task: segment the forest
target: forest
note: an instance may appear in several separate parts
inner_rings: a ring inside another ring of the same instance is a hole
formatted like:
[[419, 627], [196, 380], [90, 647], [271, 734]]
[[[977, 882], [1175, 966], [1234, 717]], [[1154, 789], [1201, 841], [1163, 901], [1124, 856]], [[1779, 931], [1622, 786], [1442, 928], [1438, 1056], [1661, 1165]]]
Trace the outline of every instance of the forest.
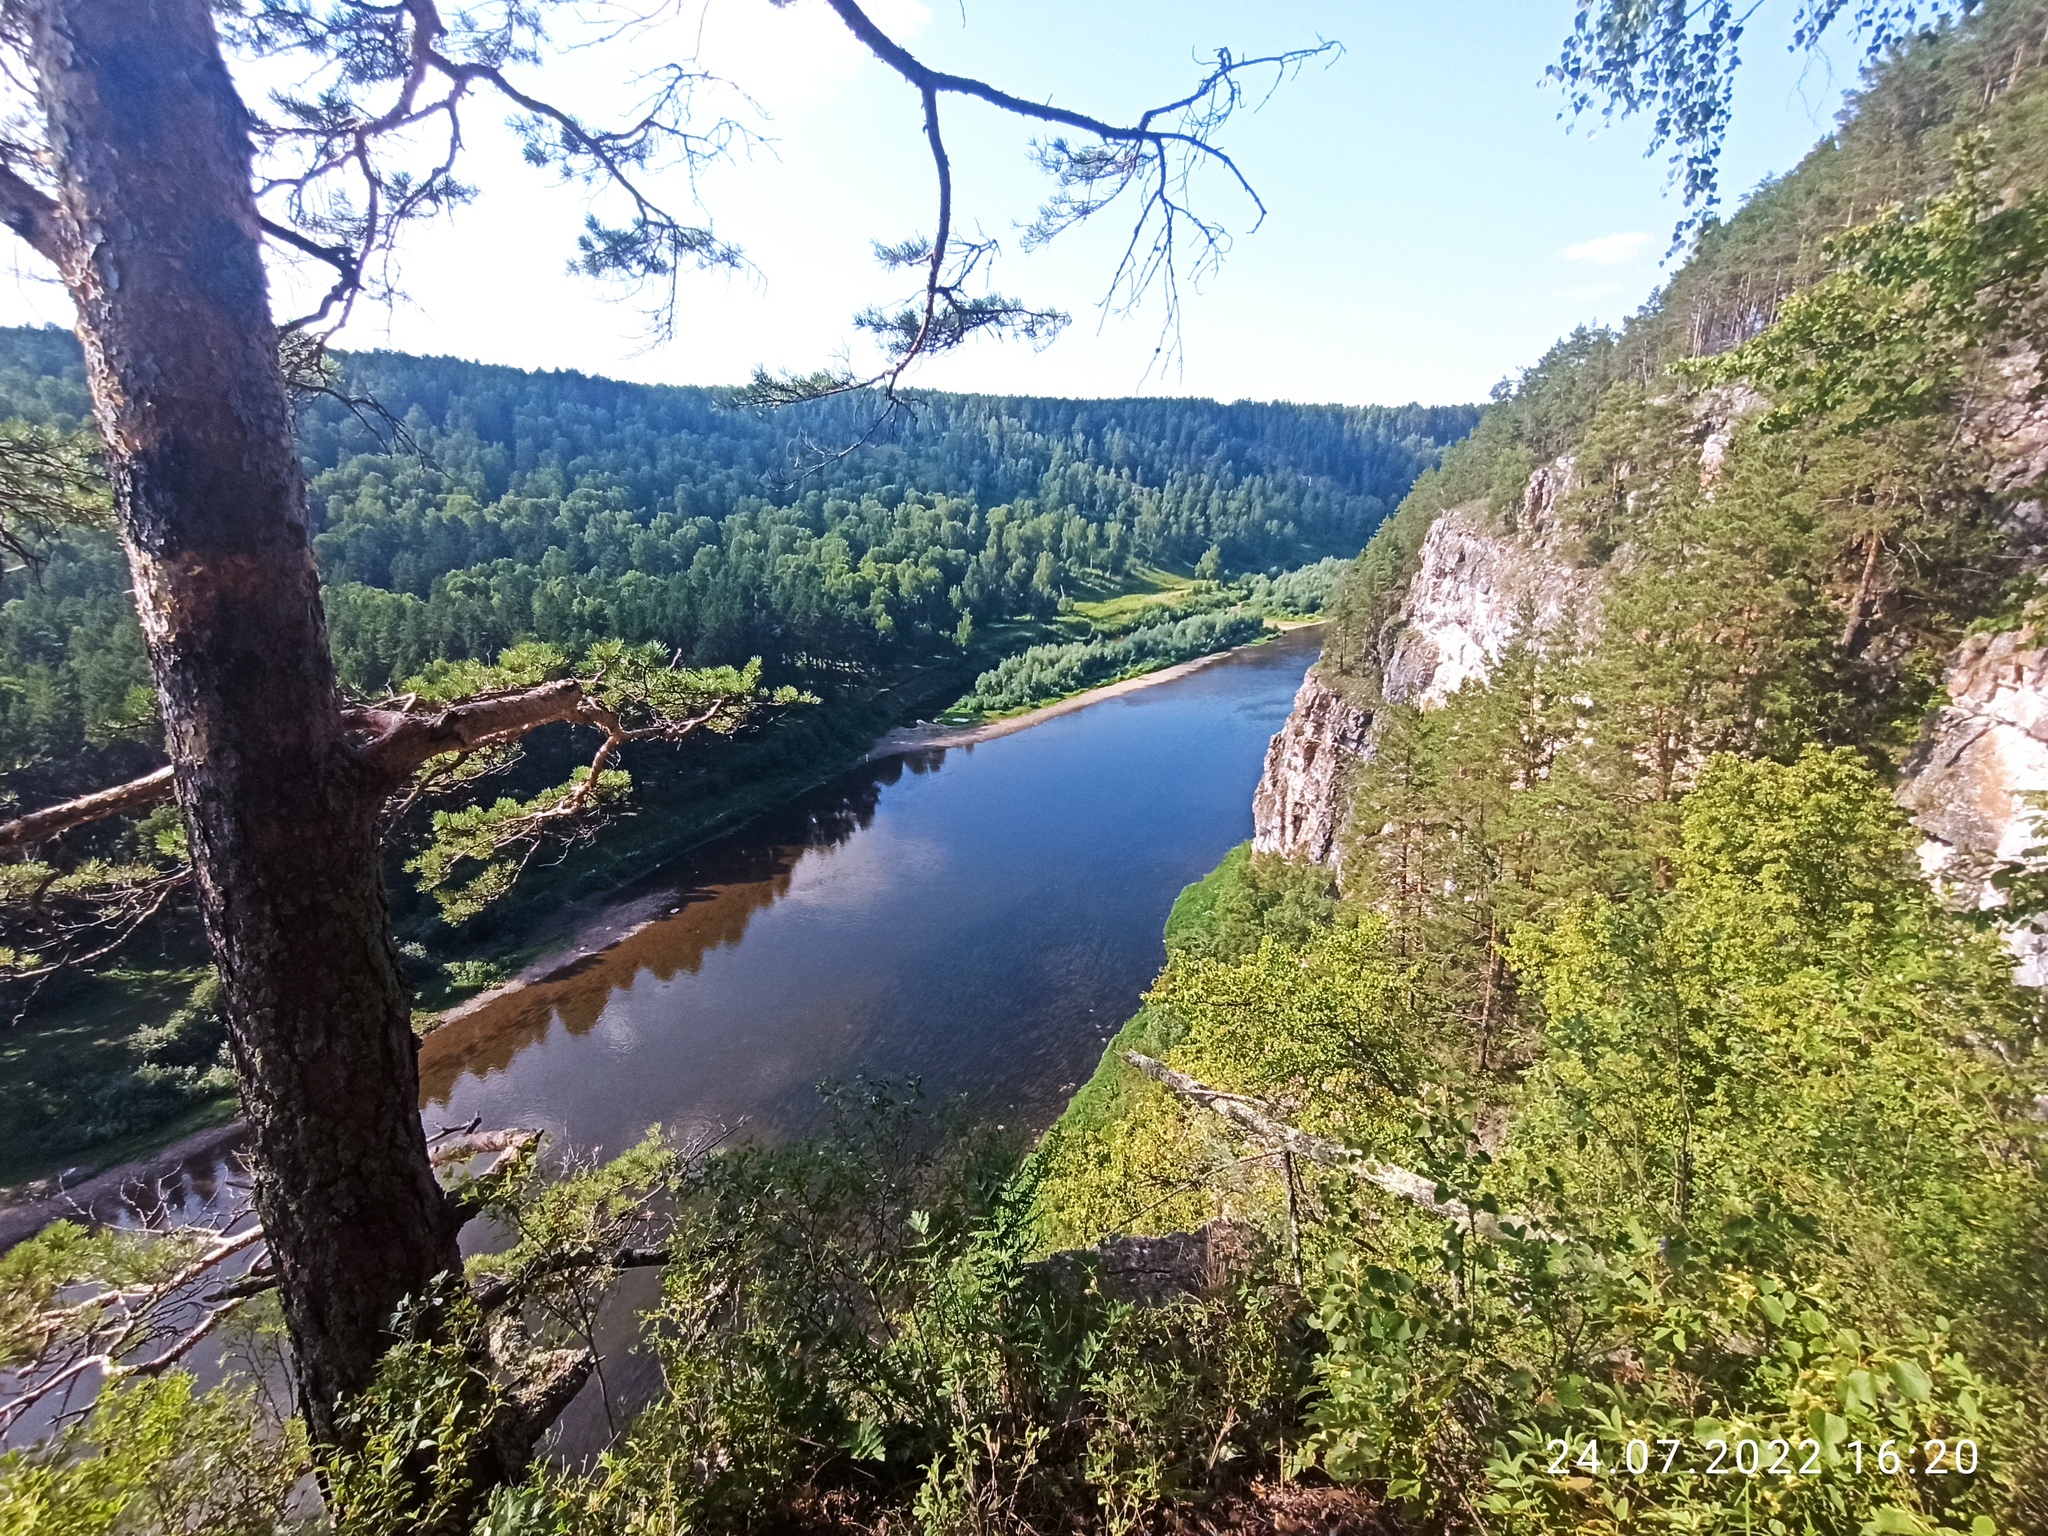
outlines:
[[[770, 680], [818, 688], [936, 648], [964, 648], [978, 628], [1059, 614], [1061, 603], [1116, 593], [1149, 566], [1190, 572], [1215, 550], [1207, 575], [1273, 574], [1356, 550], [1421, 470], [1478, 418], [1471, 407], [1342, 408], [1148, 399], [1098, 402], [934, 396], [883, 442], [815, 464], [810, 445], [859, 442], [873, 406], [846, 398], [775, 413], [725, 407], [715, 390], [642, 386], [385, 353], [348, 354], [334, 383], [300, 401], [299, 429], [337, 665], [349, 687], [375, 697], [445, 660], [488, 661], [529, 639], [580, 652], [598, 639], [657, 644], [697, 665], [739, 664], [759, 655]], [[148, 676], [113, 535], [67, 528], [8, 579], [0, 616], [1, 745], [12, 791], [29, 801], [113, 781], [152, 751]], [[82, 361], [68, 332], [0, 330], [0, 414], [33, 428], [74, 435], [90, 423]]]
[[[2038, 467], [1991, 421], [1999, 409], [2038, 409], [2045, 228], [2043, 6], [2008, 2], [1902, 51], [1867, 81], [1837, 133], [1723, 224], [1709, 223], [1658, 299], [1623, 326], [1572, 334], [1505, 386], [1475, 433], [1426, 474], [1339, 584], [1319, 679], [1372, 717], [1373, 753], [1346, 778], [1337, 873], [1241, 849], [1174, 910], [1166, 971], [1027, 1169], [1029, 1232], [1049, 1249], [1230, 1219], [1259, 1226], [1278, 1274], [1253, 1289], [1304, 1331], [1284, 1390], [1232, 1374], [1220, 1349], [1187, 1361], [1246, 1437], [1243, 1447], [1375, 1491], [1422, 1527], [1498, 1531], [2030, 1532], [2048, 1527], [2042, 1003], [2013, 973], [2042, 922], [2035, 847], [1984, 869], [1985, 907], [1960, 871], [1930, 883], [1903, 800], [1958, 645], [2039, 644]], [[1551, 575], [1548, 605], [1529, 597], [1485, 675], [1418, 697], [1410, 583], [1440, 522]], [[1189, 1083], [1259, 1107], [1264, 1130], [1224, 1119]], [[1215, 1301], [1214, 1327], [1248, 1340], [1271, 1322]]]
[[[725, 667], [762, 653], [778, 687], [819, 688], [822, 673], [745, 625], [839, 623], [865, 647], [962, 645], [1022, 611], [1056, 623], [1108, 598], [1117, 555], [1191, 585], [1186, 626], [1214, 627], [1291, 583], [1280, 569], [1364, 540], [1331, 589], [1319, 686], [1370, 722], [1370, 749], [1339, 777], [1338, 857], [1315, 865], [1240, 847], [1173, 905], [1158, 980], [1045, 1137], [950, 1124], [906, 1084], [831, 1086], [827, 1136], [713, 1148], [660, 1134], [606, 1162], [516, 1145], [458, 1190], [500, 1240], [404, 1307], [332, 1450], [250, 1392], [172, 1372], [120, 1381], [43, 1446], [0, 1455], [0, 1512], [64, 1510], [77, 1531], [283, 1529], [317, 1464], [325, 1518], [344, 1533], [1296, 1531], [2012, 1536], [2048, 1530], [2048, 1069], [2041, 995], [2013, 970], [2048, 926], [2041, 847], [1991, 859], [1979, 899], [1928, 872], [1908, 806], [1961, 655], [2040, 653], [2043, 333], [2048, 301], [2048, 0], [1989, 0], [1877, 57], [1833, 133], [1795, 170], [1695, 228], [1685, 262], [1628, 323], [1576, 331], [1501, 386], [1468, 436], [1409, 456], [1406, 494], [1217, 467], [1195, 523], [1195, 479], [1060, 403], [1000, 403], [1046, 428], [1041, 463], [1000, 480], [994, 431], [891, 444], [884, 457], [956, 449], [987, 485], [875, 485], [713, 512], [610, 486], [546, 491], [619, 559], [605, 496], [642, 507], [662, 549], [706, 517], [719, 535], [660, 576], [676, 629], [621, 629], [598, 645], [750, 636], [691, 659]], [[364, 439], [378, 482], [319, 468], [323, 561], [393, 616], [375, 641], [336, 642], [364, 690], [391, 687], [414, 655], [455, 688], [563, 685], [632, 575], [556, 543], [503, 595], [518, 632], [428, 628], [428, 613], [477, 616], [523, 515], [478, 459], [402, 547], [378, 542], [406, 470]], [[62, 1224], [0, 1257], [0, 1360], [50, 1364], [131, 1347], [210, 1250]], [[591, 1337], [596, 1310], [630, 1270], [662, 1270], [643, 1324], [659, 1387], [602, 1457], [506, 1468], [503, 1439]], [[1554, 603], [1522, 602], [1483, 669], [1436, 693], [1415, 607], [1426, 552], [1444, 531], [1549, 576]], [[1167, 624], [1109, 625], [1080, 645], [1050, 639], [980, 672], [975, 707], [995, 711], [1167, 641]], [[779, 535], [804, 558], [751, 616], [697, 604], [734, 546], [768, 572]], [[1158, 416], [1258, 452], [1285, 409], [1171, 404]], [[902, 526], [931, 582], [853, 578]], [[1089, 520], [1044, 489], [1071, 440], [1070, 485], [1121, 488]], [[486, 429], [425, 405], [398, 413], [423, 444]], [[12, 387], [24, 415], [65, 388], [48, 369]], [[281, 1315], [264, 1293], [238, 1346], [257, 1352]], [[693, 682], [712, 699], [754, 698], [752, 676]], [[1297, 510], [1252, 524], [1253, 481]], [[479, 1364], [515, 1335], [524, 1371]]]
[[[647, 647], [699, 669], [759, 663], [764, 687], [798, 690], [813, 701], [712, 747], [643, 745], [612, 771], [639, 776], [641, 814], [629, 839], [570, 840], [513, 892], [490, 808], [532, 806], [569, 772], [574, 733], [560, 726], [491, 774], [414, 813], [387, 872], [421, 1006], [440, 1008], [503, 974], [533, 913], [624, 881], [658, 857], [853, 760], [906, 709], [1000, 712], [1257, 637], [1263, 614], [1314, 613], [1338, 571], [1422, 469], [1478, 417], [1476, 408], [1349, 409], [1159, 400], [1085, 402], [933, 396], [883, 441], [817, 464], [808, 445], [859, 438], [871, 404], [837, 400], [777, 413], [735, 407], [711, 389], [667, 389], [373, 352], [347, 356], [301, 400], [299, 426], [330, 631], [341, 681], [360, 698], [427, 692], [541, 646], [563, 667], [605, 644]], [[105, 912], [123, 925], [180, 865], [175, 830], [162, 811], [78, 837], [11, 876], [39, 901], [3, 935], [17, 1029], [0, 1098], [0, 1182], [42, 1174], [222, 1112], [233, 1088], [188, 896], [177, 892], [116, 953], [51, 970], [100, 945], [65, 941], [68, 927]], [[102, 509], [79, 344], [68, 332], [0, 330], [0, 431], [66, 448], [81, 466], [69, 490], [86, 512], [49, 525], [0, 578], [0, 788], [21, 807], [121, 782], [162, 762], [161, 732], [123, 553]]]

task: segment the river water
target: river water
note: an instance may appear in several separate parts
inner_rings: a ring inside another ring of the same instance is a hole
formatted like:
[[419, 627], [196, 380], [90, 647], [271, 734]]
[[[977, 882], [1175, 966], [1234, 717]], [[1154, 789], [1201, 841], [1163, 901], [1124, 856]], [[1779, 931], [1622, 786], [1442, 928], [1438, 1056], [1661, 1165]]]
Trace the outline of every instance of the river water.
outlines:
[[617, 1152], [657, 1123], [683, 1135], [744, 1125], [743, 1135], [777, 1138], [815, 1125], [821, 1079], [918, 1077], [931, 1098], [963, 1098], [977, 1116], [1042, 1128], [1088, 1074], [1163, 962], [1162, 925], [1175, 894], [1251, 833], [1251, 801], [1265, 751], [1321, 641], [1308, 629], [998, 739], [864, 766], [652, 876], [629, 895], [652, 922], [567, 972], [489, 1002], [429, 1036], [421, 1060], [427, 1122], [535, 1126], [579, 1150]]
[[[1175, 895], [1251, 834], [1251, 802], [1266, 749], [1320, 645], [1319, 630], [1299, 630], [1159, 684], [1103, 700], [1002, 738], [859, 768], [644, 879], [610, 906], [614, 925], [652, 915], [620, 942], [453, 1019], [427, 1038], [420, 1057], [428, 1127], [479, 1119], [485, 1127], [534, 1126], [580, 1152], [619, 1152], [657, 1123], [684, 1137], [721, 1130], [772, 1140], [817, 1126], [820, 1080], [919, 1078], [930, 1098], [963, 1101], [972, 1114], [1033, 1132], [1051, 1123], [1163, 963], [1162, 926]], [[603, 1371], [557, 1424], [551, 1454], [576, 1461], [609, 1443], [622, 1412], [660, 1386], [652, 1358], [636, 1350], [638, 1312], [653, 1301], [655, 1271], [626, 1275], [599, 1324]], [[239, 1217], [246, 1176], [233, 1153], [193, 1158], [155, 1186], [149, 1201], [97, 1212], [108, 1220], [224, 1223]], [[251, 1368], [203, 1351], [191, 1359], [205, 1383]], [[256, 1369], [281, 1390], [276, 1362]]]

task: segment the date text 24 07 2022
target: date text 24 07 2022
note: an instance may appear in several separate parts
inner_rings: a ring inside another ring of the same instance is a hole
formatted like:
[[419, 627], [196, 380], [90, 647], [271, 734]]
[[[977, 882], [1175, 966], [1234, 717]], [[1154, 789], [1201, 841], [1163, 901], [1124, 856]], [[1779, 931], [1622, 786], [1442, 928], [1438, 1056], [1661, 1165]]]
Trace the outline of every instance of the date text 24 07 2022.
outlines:
[[1873, 1447], [1860, 1440], [1843, 1440], [1825, 1444], [1819, 1439], [1634, 1438], [1619, 1442], [1591, 1438], [1551, 1439], [1545, 1447], [1548, 1475], [1567, 1477], [1694, 1475], [1761, 1477], [1812, 1477], [1830, 1475], [1864, 1475], [1973, 1476], [1979, 1469], [1978, 1443], [1972, 1438], [1887, 1441]]

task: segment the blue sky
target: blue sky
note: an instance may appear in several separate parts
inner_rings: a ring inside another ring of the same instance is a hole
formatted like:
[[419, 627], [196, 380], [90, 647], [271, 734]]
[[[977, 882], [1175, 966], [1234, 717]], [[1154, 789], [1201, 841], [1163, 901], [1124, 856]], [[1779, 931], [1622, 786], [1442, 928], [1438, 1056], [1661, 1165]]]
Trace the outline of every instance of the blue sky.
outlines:
[[[1180, 93], [1198, 74], [1192, 54], [1222, 45], [1251, 54], [1335, 37], [1347, 50], [1333, 67], [1313, 66], [1225, 139], [1271, 209], [1263, 228], [1247, 235], [1250, 207], [1217, 180], [1205, 205], [1241, 234], [1223, 271], [1186, 299], [1181, 366], [1150, 374], [1160, 317], [1103, 318], [1095, 307], [1125, 229], [1105, 223], [1025, 257], [1013, 233], [1035, 208], [1042, 183], [1024, 159], [1029, 129], [972, 103], [947, 107], [963, 226], [1003, 239], [1002, 290], [1073, 313], [1076, 323], [1049, 349], [985, 343], [923, 369], [927, 387], [1080, 395], [1161, 393], [1359, 403], [1472, 400], [1578, 322], [1621, 318], [1653, 291], [1678, 206], [1638, 124], [1566, 132], [1558, 93], [1539, 81], [1573, 15], [1573, 0], [1262, 0], [1258, 5], [1179, 0], [875, 0], [873, 14], [932, 64], [984, 76], [1018, 93], [1121, 118]], [[467, 174], [483, 193], [471, 208], [414, 237], [405, 254], [406, 303], [360, 314], [343, 341], [684, 384], [738, 382], [755, 367], [811, 369], [850, 345], [852, 312], [902, 291], [870, 258], [870, 242], [930, 231], [932, 192], [914, 94], [854, 46], [819, 0], [686, 0], [681, 18], [625, 44], [572, 51], [537, 78], [549, 94], [593, 116], [628, 102], [620, 83], [655, 59], [692, 53], [750, 93], [766, 143], [751, 155], [704, 172], [697, 190], [719, 233], [747, 250], [753, 273], [691, 276], [676, 338], [652, 347], [633, 306], [565, 272], [586, 199], [525, 168], [491, 112], [472, 114]], [[1856, 62], [1846, 39], [1826, 59], [1790, 58], [1783, 46], [1795, 0], [1767, 0], [1754, 19], [1723, 179], [1732, 194], [1790, 168], [1830, 126]], [[68, 319], [60, 297], [20, 257], [14, 278], [0, 282], [0, 320]]]

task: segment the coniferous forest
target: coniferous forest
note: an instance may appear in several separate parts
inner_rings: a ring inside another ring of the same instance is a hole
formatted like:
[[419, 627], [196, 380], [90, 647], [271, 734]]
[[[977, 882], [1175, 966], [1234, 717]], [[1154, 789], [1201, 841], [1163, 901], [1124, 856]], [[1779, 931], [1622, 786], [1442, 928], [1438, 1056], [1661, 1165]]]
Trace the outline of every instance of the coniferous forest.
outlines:
[[[1320, 616], [1323, 647], [1260, 785], [1259, 835], [1182, 893], [1164, 919], [1165, 968], [1043, 1134], [950, 1114], [912, 1082], [821, 1084], [823, 1130], [778, 1141], [654, 1130], [624, 1153], [551, 1146], [535, 1133], [479, 1125], [433, 1127], [450, 1221], [359, 1359], [307, 1300], [364, 1295], [319, 1237], [369, 1220], [266, 1206], [259, 1232], [56, 1225], [0, 1255], [0, 1428], [69, 1410], [0, 1450], [0, 1532], [1700, 1533], [1700, 1536], [2027, 1536], [2048, 1529], [2048, 0], [1865, 10], [1888, 28], [1834, 130], [1793, 170], [1684, 229], [1685, 254], [1646, 305], [1558, 340], [1480, 410], [933, 397], [842, 458], [874, 419], [857, 389], [760, 413], [738, 396], [350, 353], [295, 382], [298, 442], [353, 766], [399, 754], [374, 813], [407, 997], [424, 1009], [490, 976], [490, 946], [522, 902], [559, 902], [581, 867], [528, 874], [564, 809], [712, 803], [774, 769], [797, 781], [911, 716], [970, 723], [1256, 637], [1268, 618]], [[154, 690], [66, 335], [0, 335], [12, 459], [37, 511], [0, 595], [8, 786], [23, 811], [136, 776], [177, 755], [181, 715]], [[129, 1076], [101, 1087], [164, 1116], [232, 1078], [276, 1157], [308, 1155], [262, 1093], [290, 992], [260, 993], [223, 894], [174, 895], [238, 823], [150, 790], [5, 864], [11, 965], [35, 989], [52, 912], [97, 903], [117, 927], [202, 906], [216, 982], [195, 939], [180, 970], [51, 983], [54, 1005], [128, 988]], [[1661, 103], [1694, 190], [1716, 148], [1713, 93], [1747, 23], [1728, 8], [1582, 6], [1559, 72], [1575, 88]], [[549, 1455], [541, 1433], [632, 1333], [645, 1390], [616, 1404], [601, 1455]], [[10, 1114], [78, 1118], [55, 1078], [10, 1087]], [[225, 1381], [181, 1368], [198, 1315]]]
[[[766, 686], [802, 690], [810, 700], [727, 751], [642, 746], [617, 771], [642, 775], [649, 816], [681, 801], [666, 847], [687, 842], [716, 813], [758, 807], [840, 766], [898, 718], [890, 694], [921, 710], [1007, 711], [1258, 637], [1264, 613], [1315, 613], [1339, 569], [1421, 471], [1478, 417], [1472, 408], [1345, 409], [1157, 400], [1090, 402], [934, 397], [881, 441], [839, 458], [812, 446], [859, 439], [874, 407], [856, 399], [764, 414], [702, 389], [659, 389], [389, 354], [350, 356], [299, 403], [299, 430], [334, 658], [343, 684], [364, 700], [440, 687], [513, 651], [579, 659], [600, 643], [649, 648], [696, 668], [759, 664]], [[179, 894], [122, 950], [49, 980], [51, 923], [18, 913], [10, 962], [48, 1043], [18, 1046], [22, 1070], [0, 1096], [10, 1178], [225, 1104], [232, 1086], [188, 900]], [[162, 761], [162, 736], [123, 553], [102, 512], [53, 526], [0, 590], [0, 730], [9, 791], [21, 807], [107, 787]], [[414, 866], [390, 869], [412, 973], [425, 1001], [439, 1005], [502, 974], [534, 910], [643, 869], [664, 846], [645, 820], [513, 890], [474, 823], [434, 823], [431, 803], [415, 812]], [[18, 435], [43, 434], [91, 465], [90, 407], [77, 342], [57, 330], [0, 332], [0, 407]], [[75, 914], [131, 902], [177, 862], [161, 810], [14, 875]], [[564, 775], [573, 744], [543, 737], [465, 798], [473, 808], [525, 803]]]

